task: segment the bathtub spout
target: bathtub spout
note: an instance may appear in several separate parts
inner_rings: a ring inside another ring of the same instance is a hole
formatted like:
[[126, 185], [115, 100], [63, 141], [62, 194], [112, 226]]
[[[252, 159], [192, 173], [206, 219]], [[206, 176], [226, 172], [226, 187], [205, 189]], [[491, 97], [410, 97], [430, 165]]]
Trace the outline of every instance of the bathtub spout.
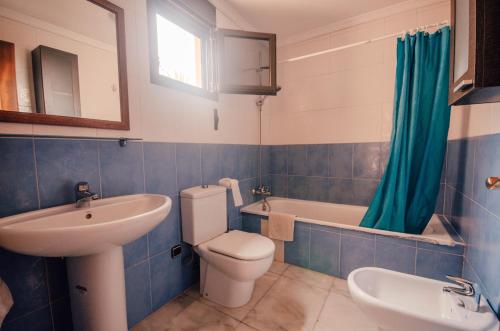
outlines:
[[271, 206], [267, 200], [267, 196], [266, 198], [265, 196], [262, 202], [262, 209], [263, 211], [267, 211], [270, 212], [271, 210]]

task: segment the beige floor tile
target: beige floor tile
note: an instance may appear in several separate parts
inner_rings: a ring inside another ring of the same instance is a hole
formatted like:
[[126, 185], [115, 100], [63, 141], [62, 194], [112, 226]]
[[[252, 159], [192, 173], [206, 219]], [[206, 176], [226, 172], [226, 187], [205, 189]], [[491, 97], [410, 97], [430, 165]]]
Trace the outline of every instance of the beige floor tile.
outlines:
[[377, 326], [366, 317], [352, 300], [352, 299], [341, 294], [330, 292], [314, 329], [316, 331], [329, 331], [333, 330], [338, 331], [378, 331]]
[[235, 331], [258, 331], [258, 330], [251, 327], [243, 323], [241, 323], [236, 327]]
[[267, 273], [258, 279], [257, 279], [252, 297], [249, 302], [245, 305], [241, 307], [235, 308], [227, 308], [202, 298], [202, 302], [209, 305], [222, 312], [232, 317], [241, 321], [252, 310], [278, 279], [279, 277], [278, 275], [271, 273]]
[[340, 294], [345, 296], [350, 297], [350, 293], [347, 285], [347, 281], [343, 279], [339, 278], [333, 277], [333, 284], [330, 290], [331, 291], [335, 293]]
[[163, 306], [150, 315], [145, 319], [133, 327], [130, 331], [155, 331], [166, 330], [166, 327], [174, 317], [181, 313], [185, 309], [195, 302], [195, 300], [185, 295], [181, 295], [169, 303]]
[[199, 301], [195, 301], [167, 323], [163, 329], [158, 329], [158, 331], [163, 330], [173, 330], [177, 331], [188, 330], [219, 331], [228, 330], [234, 330], [240, 323], [240, 322]]
[[286, 270], [283, 274], [283, 276], [305, 283], [309, 285], [319, 287], [323, 289], [329, 290], [333, 283], [333, 277], [325, 274], [306, 269], [291, 265]]
[[282, 262], [277, 261], [273, 261], [273, 262], [269, 270], [269, 272], [280, 275], [289, 267], [289, 264]]
[[318, 317], [324, 302], [328, 294], [327, 290], [317, 287], [289, 278], [281, 277], [255, 308], [250, 311], [243, 322], [261, 331], [274, 330], [312, 330], [315, 322]]

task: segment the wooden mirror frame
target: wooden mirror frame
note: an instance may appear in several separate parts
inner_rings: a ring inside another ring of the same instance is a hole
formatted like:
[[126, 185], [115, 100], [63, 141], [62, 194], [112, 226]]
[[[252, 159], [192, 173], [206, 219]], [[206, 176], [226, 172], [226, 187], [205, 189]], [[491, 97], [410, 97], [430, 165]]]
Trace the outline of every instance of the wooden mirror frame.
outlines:
[[124, 10], [107, 0], [86, 0], [115, 14], [116, 20], [116, 35], [117, 45], [118, 65], [121, 121], [115, 121], [95, 119], [84, 118], [36, 113], [24, 113], [17, 111], [12, 111], [0, 110], [0, 121], [4, 122], [25, 123], [49, 125], [69, 126], [108, 129], [121, 130], [130, 130], [129, 115], [128, 90], [127, 76], [126, 55], [125, 33]]
[[[265, 95], [277, 95], [276, 46], [276, 34], [254, 32], [226, 29], [218, 29], [217, 33], [219, 73], [219, 92], [223, 93], [240, 94]], [[224, 81], [226, 75], [223, 63], [226, 63], [225, 56], [224, 38], [227, 37], [258, 40], [264, 40], [269, 42], [269, 79], [270, 85], [266, 86], [248, 85], [240, 85], [228, 84]]]

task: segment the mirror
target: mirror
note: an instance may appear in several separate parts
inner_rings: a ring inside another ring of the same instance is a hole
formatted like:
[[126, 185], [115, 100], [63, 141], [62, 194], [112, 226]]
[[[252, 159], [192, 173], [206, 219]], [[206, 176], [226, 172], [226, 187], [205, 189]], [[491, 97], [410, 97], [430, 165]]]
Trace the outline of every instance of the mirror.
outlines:
[[[123, 10], [107, 0], [0, 0], [0, 45], [12, 45], [15, 55], [13, 59], [0, 46], [0, 85], [7, 81], [12, 88], [14, 82], [16, 89], [11, 89], [7, 93], [10, 99], [17, 99], [17, 106], [4, 107], [4, 102], [0, 103], [0, 121], [63, 125], [129, 130], [127, 87], [124, 36], [124, 19]], [[11, 73], [15, 67], [15, 77], [9, 81], [7, 72]], [[2, 95], [2, 100], [8, 99]]]
[[242, 31], [221, 29], [218, 32], [219, 71], [220, 75], [219, 79], [220, 91], [226, 93], [258, 94], [269, 95], [275, 95], [277, 91], [276, 74], [276, 35], [272, 34]]

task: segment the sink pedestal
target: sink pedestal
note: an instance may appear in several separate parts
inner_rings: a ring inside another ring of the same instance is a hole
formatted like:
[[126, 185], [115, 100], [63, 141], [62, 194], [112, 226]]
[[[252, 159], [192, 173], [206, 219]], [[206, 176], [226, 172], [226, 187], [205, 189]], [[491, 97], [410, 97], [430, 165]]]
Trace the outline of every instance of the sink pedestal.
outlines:
[[71, 302], [73, 325], [75, 331], [127, 331], [127, 325], [124, 268], [122, 247], [116, 247], [102, 253], [79, 257], [67, 257], [67, 265], [69, 289]]

